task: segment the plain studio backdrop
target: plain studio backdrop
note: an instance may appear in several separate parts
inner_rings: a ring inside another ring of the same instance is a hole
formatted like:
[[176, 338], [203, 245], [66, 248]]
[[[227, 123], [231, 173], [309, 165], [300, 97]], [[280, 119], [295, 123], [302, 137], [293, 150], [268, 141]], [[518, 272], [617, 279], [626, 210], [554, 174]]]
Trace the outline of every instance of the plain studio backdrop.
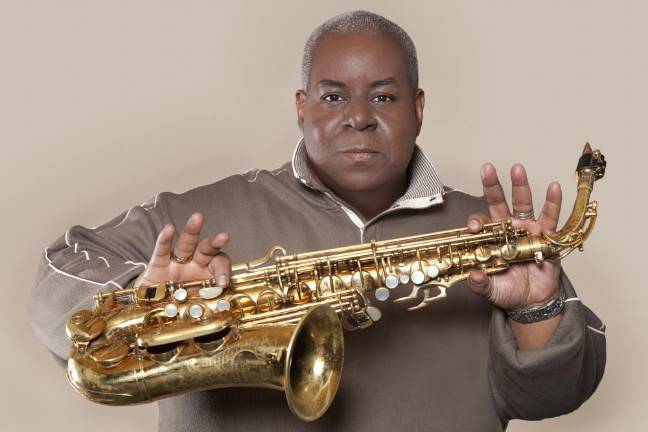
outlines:
[[[646, 131], [647, 70], [646, 51], [648, 10], [642, 1], [429, 1], [425, 2], [353, 1], [218, 2], [214, 1], [1, 1], [0, 5], [0, 125], [3, 247], [1, 251], [3, 308], [1, 325], [3, 390], [0, 394], [3, 430], [129, 431], [152, 430], [156, 427], [156, 405], [119, 408], [104, 407], [85, 401], [68, 386], [62, 371], [35, 337], [28, 322], [28, 304], [37, 266], [45, 247], [73, 225], [95, 226], [164, 190], [178, 192], [256, 167], [274, 168], [287, 161], [299, 136], [294, 105], [303, 44], [312, 30], [330, 16], [361, 7], [382, 14], [404, 27], [416, 43], [420, 65], [420, 86], [427, 92], [424, 125], [418, 140], [447, 184], [480, 196], [479, 167], [485, 160], [494, 162], [510, 191], [509, 169], [515, 161], [526, 164], [535, 194], [536, 208], [540, 208], [547, 183], [558, 179], [564, 188], [563, 222], [575, 199], [574, 167], [585, 140], [603, 151], [609, 162], [607, 176], [595, 186], [594, 198], [600, 202], [600, 219], [584, 253], [572, 253], [563, 263], [582, 299], [607, 323], [608, 363], [599, 391], [574, 414], [540, 422], [512, 421], [510, 431], [641, 431], [647, 423], [646, 293], [638, 259], [645, 254], [645, 171], [647, 155], [641, 139]], [[433, 305], [421, 313], [435, 313]]]

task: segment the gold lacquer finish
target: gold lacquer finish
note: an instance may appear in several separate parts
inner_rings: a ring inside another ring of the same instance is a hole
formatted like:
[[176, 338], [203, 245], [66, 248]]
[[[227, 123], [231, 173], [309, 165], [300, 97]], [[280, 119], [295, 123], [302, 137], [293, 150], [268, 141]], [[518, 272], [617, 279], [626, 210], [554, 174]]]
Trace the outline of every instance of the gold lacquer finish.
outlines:
[[471, 269], [480, 268], [489, 273], [504, 271], [512, 264], [533, 261], [539, 263], [548, 258], [561, 258], [582, 245], [592, 231], [597, 214], [597, 203], [589, 201], [594, 181], [603, 176], [606, 164], [602, 154], [587, 144], [577, 166], [578, 192], [572, 213], [561, 231], [534, 236], [523, 229], [513, 228], [511, 219], [489, 224], [476, 234], [464, 228], [293, 255], [276, 245], [264, 257], [233, 266], [230, 286], [221, 291], [213, 279], [162, 283], [95, 295], [95, 310], [76, 311], [68, 320], [66, 331], [73, 343], [68, 361], [67, 376], [73, 387], [87, 399], [113, 405], [141, 403], [192, 391], [241, 386], [273, 388], [284, 391], [291, 411], [302, 420], [311, 421], [320, 417], [331, 404], [340, 382], [343, 360], [343, 327], [348, 330], [362, 329], [381, 319], [381, 311], [371, 302], [386, 301], [400, 285], [410, 286], [412, 292], [393, 301], [410, 305], [409, 310], [419, 309], [445, 297], [450, 287], [467, 278]]

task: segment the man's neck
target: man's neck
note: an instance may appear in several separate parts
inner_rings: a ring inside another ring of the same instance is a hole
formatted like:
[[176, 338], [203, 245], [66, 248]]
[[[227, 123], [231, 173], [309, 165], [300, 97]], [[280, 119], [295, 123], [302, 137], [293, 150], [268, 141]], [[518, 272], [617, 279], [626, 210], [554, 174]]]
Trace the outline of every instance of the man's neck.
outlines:
[[408, 179], [405, 175], [400, 181], [389, 186], [372, 191], [356, 191], [340, 190], [333, 185], [324, 180], [325, 185], [340, 198], [363, 216], [366, 221], [370, 220], [388, 208], [400, 197], [404, 194], [407, 188]]
[[379, 214], [390, 207], [406, 190], [406, 185], [404, 182], [401, 187], [395, 190], [391, 193], [387, 193], [383, 190], [371, 192], [354, 192], [347, 194], [350, 196], [340, 196], [342, 199], [358, 210], [367, 221], [372, 219]]

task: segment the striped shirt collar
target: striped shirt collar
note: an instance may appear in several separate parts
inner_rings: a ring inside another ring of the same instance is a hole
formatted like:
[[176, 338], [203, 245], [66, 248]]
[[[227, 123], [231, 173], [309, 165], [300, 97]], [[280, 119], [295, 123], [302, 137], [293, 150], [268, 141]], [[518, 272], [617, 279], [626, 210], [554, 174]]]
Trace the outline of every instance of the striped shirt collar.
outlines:
[[[434, 167], [420, 147], [416, 144], [410, 165], [410, 181], [407, 189], [403, 195], [395, 201], [391, 207], [381, 214], [398, 209], [424, 209], [443, 202], [444, 188]], [[325, 192], [330, 190], [313, 174], [308, 165], [306, 149], [303, 136], [295, 146], [292, 159], [292, 167], [294, 177], [309, 188]]]

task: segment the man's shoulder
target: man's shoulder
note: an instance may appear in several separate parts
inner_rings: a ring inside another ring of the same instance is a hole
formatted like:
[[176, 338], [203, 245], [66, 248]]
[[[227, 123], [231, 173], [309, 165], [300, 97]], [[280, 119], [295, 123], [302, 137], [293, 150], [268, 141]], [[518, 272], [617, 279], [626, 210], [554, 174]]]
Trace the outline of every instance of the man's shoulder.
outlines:
[[186, 205], [197, 202], [216, 201], [231, 203], [242, 199], [247, 200], [279, 194], [285, 194], [290, 191], [299, 189], [299, 184], [294, 180], [291, 164], [288, 162], [275, 169], [261, 169], [257, 168], [248, 170], [242, 173], [230, 175], [212, 183], [198, 186], [181, 193], [167, 192], [161, 192], [155, 200], [164, 201], [171, 204]]

